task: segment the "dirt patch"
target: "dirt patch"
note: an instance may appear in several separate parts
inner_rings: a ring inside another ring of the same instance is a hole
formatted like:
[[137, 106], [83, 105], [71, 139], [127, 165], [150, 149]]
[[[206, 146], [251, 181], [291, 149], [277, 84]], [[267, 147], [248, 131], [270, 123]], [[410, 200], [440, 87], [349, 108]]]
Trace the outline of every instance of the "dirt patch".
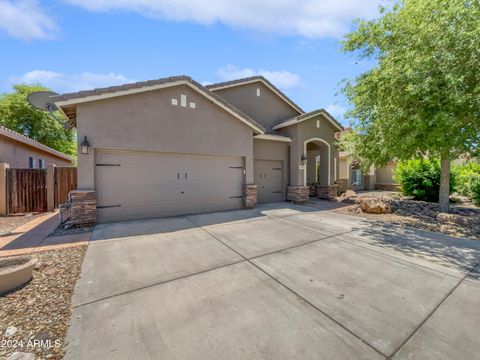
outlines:
[[36, 359], [62, 359], [65, 346], [64, 339], [69, 325], [71, 313], [71, 300], [75, 283], [79, 275], [86, 248], [86, 245], [58, 250], [48, 251], [37, 254], [39, 262], [34, 271], [32, 280], [16, 290], [0, 296], [0, 338], [4, 346], [0, 347], [0, 358], [4, 358], [14, 352], [22, 352], [35, 354]]
[[[404, 197], [399, 192], [377, 191], [370, 192], [358, 192], [357, 197], [352, 199], [338, 198], [337, 201], [345, 201], [353, 203], [351, 206], [335, 210], [341, 213], [358, 216], [377, 221], [409, 226], [423, 230], [438, 232], [457, 237], [463, 237], [480, 240], [480, 208], [471, 205], [471, 203], [465, 204], [461, 201], [452, 204], [450, 213], [468, 217], [469, 224], [460, 224], [440, 222], [437, 217], [440, 212], [438, 204], [421, 201], [416, 201], [409, 197]], [[369, 214], [362, 211], [358, 203], [363, 198], [375, 198], [390, 204], [394, 209], [394, 213], [390, 214]]]
[[30, 221], [41, 215], [42, 214], [26, 214], [24, 215], [16, 215], [4, 216], [0, 216], [0, 236], [8, 234], [18, 227], [25, 224]]

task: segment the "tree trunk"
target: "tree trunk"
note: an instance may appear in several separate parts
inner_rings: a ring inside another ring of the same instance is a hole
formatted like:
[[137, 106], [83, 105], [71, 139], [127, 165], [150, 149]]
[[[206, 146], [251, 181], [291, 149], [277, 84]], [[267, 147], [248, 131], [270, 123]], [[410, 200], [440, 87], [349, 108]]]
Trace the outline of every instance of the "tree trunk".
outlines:
[[450, 183], [450, 159], [445, 156], [441, 156], [441, 176], [440, 181], [439, 200], [440, 212], [449, 212], [449, 205]]

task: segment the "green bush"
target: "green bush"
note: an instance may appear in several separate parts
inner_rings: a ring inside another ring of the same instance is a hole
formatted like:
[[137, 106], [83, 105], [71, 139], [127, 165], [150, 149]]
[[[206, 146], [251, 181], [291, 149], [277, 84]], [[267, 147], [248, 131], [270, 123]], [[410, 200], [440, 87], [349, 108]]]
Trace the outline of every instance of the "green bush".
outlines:
[[[438, 160], [418, 159], [414, 159], [398, 163], [393, 180], [401, 185], [401, 189], [404, 194], [409, 196], [413, 196], [415, 199], [435, 202], [439, 200], [440, 178], [440, 163]], [[455, 172], [452, 171], [450, 179], [450, 190], [453, 190], [455, 182]]]
[[471, 177], [470, 176], [469, 187], [470, 197], [473, 202], [477, 205], [480, 206], [480, 175], [476, 176], [475, 175]]
[[455, 171], [457, 175], [455, 190], [460, 194], [472, 198], [471, 188], [472, 182], [472, 178], [480, 176], [480, 163], [474, 162], [471, 162], [455, 167]]

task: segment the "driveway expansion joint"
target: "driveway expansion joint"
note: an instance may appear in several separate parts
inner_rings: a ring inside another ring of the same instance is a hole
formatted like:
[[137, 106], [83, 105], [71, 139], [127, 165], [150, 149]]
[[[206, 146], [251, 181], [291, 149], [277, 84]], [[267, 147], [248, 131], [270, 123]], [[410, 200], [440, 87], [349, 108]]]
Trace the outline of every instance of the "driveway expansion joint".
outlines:
[[[201, 229], [221, 243], [236, 253], [255, 268], [263, 273], [275, 282], [277, 283], [285, 289], [293, 294], [319, 312], [340, 327], [377, 353], [384, 357], [388, 357], [383, 353], [377, 349], [362, 338], [358, 335], [353, 332], [328, 314], [295, 291], [263, 269], [256, 264], [251, 261], [257, 258], [268, 255], [268, 254], [261, 255], [256, 257], [248, 258], [244, 256], [213, 234], [203, 227], [198, 225], [192, 220], [188, 219], [190, 221], [195, 225]], [[323, 240], [326, 238], [322, 238], [305, 243], [296, 245], [289, 248], [295, 248], [299, 247]], [[285, 249], [281, 249], [270, 254], [278, 253], [287, 250]]]
[[434, 308], [425, 318], [414, 330], [399, 346], [391, 355], [387, 356], [386, 360], [393, 359], [400, 350], [413, 338], [416, 334], [427, 322], [434, 314], [445, 302], [457, 289], [475, 270], [480, 264], [480, 260], [470, 269], [468, 273], [463, 276], [459, 281], [445, 296]]

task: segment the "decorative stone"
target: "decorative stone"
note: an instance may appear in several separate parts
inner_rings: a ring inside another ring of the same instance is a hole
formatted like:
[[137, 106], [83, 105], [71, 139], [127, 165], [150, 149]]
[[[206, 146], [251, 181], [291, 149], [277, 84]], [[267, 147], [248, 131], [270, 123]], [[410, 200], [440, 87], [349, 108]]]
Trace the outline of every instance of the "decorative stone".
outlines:
[[342, 196], [348, 199], [354, 199], [358, 197], [356, 196], [358, 196], [356, 192], [352, 190], [347, 190]]
[[320, 199], [325, 199], [329, 200], [334, 199], [337, 195], [337, 185], [316, 185], [316, 189], [315, 194], [316, 192], [316, 197]]
[[70, 222], [74, 225], [83, 225], [81, 226], [94, 225], [96, 222], [96, 192], [93, 190], [74, 190], [69, 193], [71, 201], [71, 209]]
[[10, 257], [0, 259], [0, 293], [7, 292], [12, 290], [28, 282], [32, 277], [32, 273], [38, 260], [37, 258], [29, 255], [22, 256]]
[[469, 225], [478, 221], [480, 219], [476, 219], [473, 217], [471, 217], [454, 214], [443, 213], [439, 213], [436, 217], [437, 221], [438, 221], [442, 223], [451, 223], [461, 225]]
[[257, 202], [257, 185], [252, 184], [248, 184], [243, 186], [243, 204], [244, 208], [253, 208], [256, 206]]
[[377, 214], [386, 214], [393, 213], [394, 209], [391, 205], [381, 200], [377, 199], [368, 198], [366, 199], [361, 199], [359, 202], [360, 207], [362, 211], [366, 213]]
[[287, 189], [287, 200], [296, 203], [300, 203], [305, 202], [309, 200], [309, 196], [310, 188], [309, 186], [288, 186]]
[[14, 352], [8, 356], [7, 359], [8, 360], [35, 360], [35, 354], [31, 353], [19, 352]]
[[5, 332], [5, 337], [8, 338], [14, 335], [18, 330], [17, 328], [13, 326], [9, 326], [9, 328], [8, 326]]

